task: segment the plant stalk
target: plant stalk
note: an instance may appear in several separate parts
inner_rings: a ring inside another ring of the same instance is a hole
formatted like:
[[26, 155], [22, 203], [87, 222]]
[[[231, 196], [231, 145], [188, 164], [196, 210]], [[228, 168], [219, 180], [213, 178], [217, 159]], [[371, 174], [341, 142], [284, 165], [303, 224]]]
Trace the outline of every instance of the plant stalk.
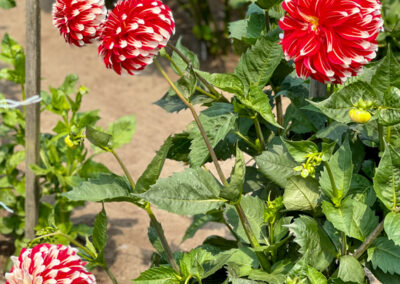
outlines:
[[391, 127], [389, 126], [387, 126], [387, 130], [386, 139], [388, 144], [392, 143], [391, 142]]
[[258, 119], [258, 114], [256, 114], [253, 120], [255, 125], [256, 131], [258, 137], [263, 151], [265, 150], [266, 146], [264, 138], [262, 131], [261, 126]]
[[353, 256], [357, 259], [366, 251], [373, 242], [382, 232], [384, 228], [384, 221], [381, 221], [378, 225], [374, 230], [361, 245], [354, 253]]
[[103, 267], [108, 276], [112, 282], [114, 284], [118, 284], [118, 282], [114, 275], [113, 274], [110, 270], [106, 264], [104, 267]]
[[342, 256], [347, 254], [347, 241], [346, 234], [343, 232], [341, 232], [341, 254]]
[[385, 148], [384, 134], [384, 130], [383, 125], [382, 125], [378, 123], [379, 142], [379, 150], [380, 152], [384, 152]]
[[122, 161], [116, 152], [115, 152], [112, 148], [110, 152], [111, 152], [118, 162], [123, 171], [129, 182], [133, 190], [135, 187], [135, 183], [131, 175]]
[[[182, 101], [191, 111], [194, 119], [199, 129], [208, 149], [218, 173], [220, 179], [224, 186], [228, 185], [227, 179], [224, 175], [215, 153], [206, 133], [196, 112], [193, 106], [181, 93], [169, 77], [159, 62], [155, 57], [154, 62], [156, 66], [167, 81], [174, 90], [178, 96]], [[237, 211], [245, 231], [251, 243], [252, 247], [256, 249], [260, 247], [260, 245], [257, 240], [251, 228], [248, 220], [240, 204], [236, 204], [235, 207]], [[265, 255], [261, 252], [257, 252], [257, 256], [262, 266], [266, 271], [270, 271], [270, 265]]]
[[[279, 125], [283, 126], [284, 122], [283, 117], [283, 111], [282, 100], [281, 96], [276, 96], [275, 99], [277, 115], [277, 121]], [[279, 131], [281, 131], [280, 129]]]
[[145, 209], [149, 216], [152, 224], [155, 229], [163, 247], [169, 262], [174, 270], [180, 273], [180, 270], [173, 256], [173, 254], [167, 241], [163, 230], [160, 223], [157, 220], [154, 214], [151, 209], [150, 203], [147, 203]]
[[[335, 197], [340, 198], [339, 196], [339, 192], [336, 186], [332, 171], [328, 163], [329, 162], [324, 161], [324, 165], [327, 170], [328, 174], [331, 184], [333, 191], [334, 198]], [[335, 205], [337, 205], [336, 203]]]

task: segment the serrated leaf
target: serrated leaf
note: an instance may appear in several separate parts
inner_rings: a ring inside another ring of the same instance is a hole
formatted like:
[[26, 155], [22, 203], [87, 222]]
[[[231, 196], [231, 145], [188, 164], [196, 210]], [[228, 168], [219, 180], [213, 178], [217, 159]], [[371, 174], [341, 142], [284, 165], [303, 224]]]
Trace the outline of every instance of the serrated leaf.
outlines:
[[282, 47], [277, 43], [272, 41], [262, 36], [252, 47], [243, 54], [235, 70], [235, 73], [242, 81], [246, 90], [249, 90], [251, 86], [261, 88], [263, 88], [269, 80], [283, 57]]
[[131, 115], [129, 116], [125, 116], [118, 119], [117, 121], [110, 124], [106, 132], [112, 136], [112, 149], [116, 149], [122, 146], [122, 145], [130, 143], [135, 132], [136, 128], [136, 120], [135, 116]]
[[319, 188], [318, 182], [314, 179], [309, 177], [310, 178], [305, 179], [300, 176], [291, 176], [287, 181], [283, 198], [283, 203], [286, 209], [290, 211], [315, 211], [318, 205], [318, 201], [320, 197]]
[[178, 284], [182, 282], [180, 280], [181, 278], [173, 269], [169, 267], [165, 267], [161, 266], [162, 267], [157, 267], [151, 268], [141, 273], [139, 277], [133, 280], [135, 282], [133, 283], [142, 284]]
[[306, 141], [292, 141], [281, 138], [282, 141], [286, 148], [290, 154], [294, 159], [297, 162], [303, 162], [308, 154], [311, 154], [319, 152], [318, 147], [314, 142], [305, 140]]
[[264, 12], [261, 8], [260, 11], [256, 11], [248, 15], [246, 19], [236, 21], [229, 23], [228, 30], [229, 28], [229, 38], [231, 38], [243, 41], [249, 44], [253, 44], [256, 43], [257, 39], [261, 36], [262, 32], [266, 30], [266, 21]]
[[332, 223], [334, 227], [340, 231], [344, 232], [348, 236], [363, 241], [368, 237], [371, 232], [375, 229], [378, 224], [379, 219], [370, 208], [366, 205], [362, 203], [355, 200], [350, 199], [346, 199], [338, 209], [331, 203], [323, 200], [322, 207], [323, 211], [327, 219]]
[[389, 239], [393, 241], [397, 246], [400, 246], [400, 213], [391, 212], [386, 215], [384, 222], [384, 229]]
[[382, 97], [385, 92], [391, 87], [395, 87], [400, 88], [400, 65], [394, 56], [390, 48], [388, 48], [388, 53], [378, 64], [376, 71], [371, 80], [371, 84], [375, 89], [378, 94]]
[[[196, 54], [191, 51], [182, 44], [182, 38], [180, 37], [177, 42], [175, 47], [180, 51], [181, 51], [186, 58], [192, 63], [193, 68], [198, 69], [200, 68], [199, 60]], [[174, 51], [171, 57], [174, 63], [177, 65], [181, 72], [187, 69], [188, 66], [182, 58]], [[171, 68], [178, 74], [180, 73], [178, 71], [173, 64], [171, 64]]]
[[399, 207], [400, 201], [400, 155], [391, 145], [387, 145], [378, 167], [375, 172], [375, 175], [373, 179], [374, 189], [377, 196], [389, 210], [395, 210]]
[[212, 174], [200, 168], [196, 169], [186, 169], [184, 172], [176, 173], [169, 177], [164, 179], [159, 179], [156, 184], [152, 185], [150, 190], [137, 196], [153, 204], [161, 209], [174, 213], [182, 215], [194, 215], [204, 213], [217, 208], [225, 202], [225, 200], [219, 197], [218, 198], [221, 187]]
[[232, 94], [243, 94], [244, 90], [244, 87], [242, 82], [239, 77], [233, 74], [226, 73], [226, 74], [215, 73], [211, 74], [207, 72], [199, 71], [201, 70], [196, 70], [196, 74], [198, 74], [214, 86], [219, 89], [228, 92]]
[[304, 259], [306, 263], [320, 271], [324, 270], [325, 268], [329, 266], [332, 261], [336, 256], [336, 251], [334, 246], [326, 233], [322, 229], [315, 220], [310, 217], [303, 215], [295, 219], [293, 223], [286, 226], [289, 228], [290, 232], [294, 234], [295, 238], [295, 242], [300, 246], [299, 253], [303, 255], [303, 259]]
[[[104, 256], [104, 252], [107, 242], [107, 216], [104, 207], [102, 209], [96, 217], [95, 219], [93, 231], [93, 244], [97, 251], [99, 255], [100, 255]], [[104, 261], [104, 258], [101, 260]]]
[[330, 118], [342, 123], [350, 123], [351, 119], [349, 115], [349, 111], [353, 108], [353, 103], [359, 102], [359, 99], [370, 100], [374, 102], [378, 100], [378, 98], [373, 88], [364, 82], [356, 82], [351, 84], [344, 87], [330, 96], [329, 98], [321, 102], [314, 102], [310, 101], [310, 103], [320, 109], [324, 114]]
[[370, 248], [368, 248], [368, 262], [370, 260], [375, 270], [378, 266], [384, 273], [394, 274], [392, 273], [400, 274], [400, 266], [398, 265], [400, 262], [400, 247], [395, 245], [393, 242], [384, 237], [381, 237], [376, 239]]
[[[265, 204], [262, 200], [257, 197], [249, 196], [243, 196], [240, 202], [244, 212], [248, 219], [250, 225], [256, 237], [259, 241], [263, 241], [262, 230], [262, 226], [264, 223], [264, 216]], [[245, 242], [249, 243], [249, 241], [236, 210], [232, 205], [226, 206], [226, 215], [228, 219], [228, 222], [232, 225], [234, 230]]]
[[220, 196], [232, 202], [236, 202], [240, 199], [242, 194], [246, 171], [246, 167], [243, 152], [239, 148], [237, 144], [236, 151], [236, 159], [234, 168], [233, 168], [229, 182], [229, 184], [222, 189]]
[[264, 152], [260, 155], [255, 158], [258, 167], [260, 172], [266, 177], [273, 182], [283, 188], [285, 188], [286, 183], [288, 177], [295, 174], [293, 168], [298, 166], [290, 156], [288, 152], [284, 151], [283, 146], [276, 146], [272, 149]]
[[136, 202], [137, 198], [132, 195], [132, 190], [129, 186], [127, 182], [124, 178], [117, 176], [113, 174], [100, 174], [97, 178], [92, 178], [87, 181], [82, 182], [79, 186], [75, 187], [71, 191], [61, 194], [70, 200], [75, 201], [109, 202], [120, 202], [124, 201], [131, 202]]
[[338, 272], [338, 277], [345, 282], [349, 282], [362, 283], [364, 282], [365, 274], [362, 266], [357, 259], [352, 256], [348, 255], [345, 255], [340, 257], [340, 262]]
[[135, 191], [137, 193], [141, 193], [147, 191], [151, 185], [155, 184], [160, 175], [169, 151], [172, 145], [172, 139], [170, 136], [164, 143], [155, 156], [146, 169], [136, 182]]

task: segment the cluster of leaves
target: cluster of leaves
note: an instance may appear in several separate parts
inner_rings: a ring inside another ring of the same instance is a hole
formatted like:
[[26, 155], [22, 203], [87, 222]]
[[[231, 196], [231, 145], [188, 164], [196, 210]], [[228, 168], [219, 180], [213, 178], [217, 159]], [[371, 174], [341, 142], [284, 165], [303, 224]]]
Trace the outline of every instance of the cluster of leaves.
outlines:
[[[82, 142], [85, 127], [95, 124], [100, 118], [98, 110], [84, 112], [80, 111], [83, 96], [89, 92], [85, 86], [76, 87], [78, 79], [76, 75], [72, 74], [67, 76], [62, 84], [57, 88], [50, 87], [49, 92], [42, 91], [41, 111], [56, 117], [52, 133], [40, 133], [40, 165], [30, 165], [31, 170], [39, 177], [41, 199], [39, 220], [37, 230], [41, 231], [50, 227], [65, 235], [69, 236], [72, 240], [79, 236], [84, 237], [91, 235], [94, 229], [82, 224], [73, 224], [70, 218], [73, 209], [78, 206], [82, 206], [84, 202], [74, 202], [62, 197], [61, 193], [68, 192], [74, 186], [87, 179], [95, 177], [100, 173], [109, 172], [106, 166], [94, 161], [94, 157], [102, 152], [98, 149], [91, 155]], [[11, 237], [15, 240], [16, 254], [27, 243], [24, 239], [25, 213], [24, 209], [25, 197], [25, 173], [23, 164], [25, 160], [25, 108], [10, 108], [0, 105], [1, 122], [0, 127], [0, 138], [2, 142], [0, 148], [0, 202], [11, 212], [0, 217], [0, 233]], [[25, 70], [25, 57], [23, 48], [6, 33], [2, 41], [0, 59], [9, 66], [0, 70], [0, 78], [17, 84], [9, 87], [13, 89], [19, 85], [24, 98]], [[126, 116], [109, 125], [107, 132], [119, 134], [114, 136], [114, 144], [118, 147], [130, 142], [136, 126], [135, 116]], [[69, 243], [64, 237], [56, 238], [59, 243]], [[0, 94], [0, 101], [6, 98]]]

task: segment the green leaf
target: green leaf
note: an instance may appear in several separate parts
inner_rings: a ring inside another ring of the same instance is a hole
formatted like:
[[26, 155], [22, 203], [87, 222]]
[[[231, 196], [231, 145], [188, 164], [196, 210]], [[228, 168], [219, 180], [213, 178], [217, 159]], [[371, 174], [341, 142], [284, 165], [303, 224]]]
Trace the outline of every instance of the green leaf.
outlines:
[[375, 102], [378, 98], [374, 90], [371, 86], [364, 82], [356, 82], [351, 84], [344, 87], [332, 95], [327, 99], [323, 101], [318, 103], [310, 101], [310, 103], [320, 109], [324, 114], [330, 118], [342, 123], [348, 123], [352, 122], [348, 112], [353, 108], [353, 103], [359, 102], [359, 99], [368, 100]]
[[80, 184], [79, 186], [75, 187], [71, 191], [61, 194], [70, 200], [75, 201], [81, 201], [104, 202], [116, 202], [121, 201], [134, 202], [138, 200], [132, 195], [132, 191], [125, 179], [121, 177], [111, 174], [100, 174], [97, 178], [93, 178]]
[[[191, 101], [191, 99], [196, 90], [197, 82], [197, 78], [193, 68], [189, 67], [184, 71], [183, 75], [178, 81], [174, 83], [177, 88], [185, 98], [189, 101]], [[170, 95], [176, 95], [176, 91], [171, 88], [170, 91]]]
[[219, 212], [218, 211], [214, 214], [210, 212], [207, 214], [198, 214], [193, 216], [193, 220], [191, 224], [187, 229], [183, 238], [182, 241], [183, 242], [188, 239], [193, 237], [197, 231], [210, 222], [220, 222], [223, 218]]
[[[222, 103], [215, 103], [205, 111], [200, 114], [200, 120], [209, 139], [212, 147], [215, 148], [219, 142], [223, 140], [232, 129], [234, 129], [236, 117], [230, 104]], [[192, 139], [191, 150], [189, 157], [192, 167], [200, 167], [205, 163], [209, 155], [209, 152], [199, 129], [195, 123], [191, 123], [189, 131], [189, 137]]]
[[336, 251], [334, 246], [328, 236], [318, 224], [315, 220], [310, 217], [303, 215], [295, 219], [293, 223], [287, 226], [292, 234], [294, 234], [295, 238], [295, 242], [300, 246], [299, 253], [303, 255], [303, 258], [306, 262], [309, 265], [316, 268], [317, 270], [321, 271], [328, 267], [332, 261], [336, 256]]
[[311, 284], [327, 284], [327, 280], [325, 276], [320, 272], [316, 269], [310, 266], [307, 266], [306, 273], [306, 274], [308, 278], [311, 282]]
[[290, 156], [283, 148], [282, 146], [274, 146], [271, 150], [263, 152], [263, 153], [255, 158], [257, 164], [261, 173], [266, 177], [284, 189], [288, 178], [296, 173], [293, 169], [297, 165]]
[[16, 4], [15, 0], [0, 0], [0, 8], [7, 9], [8, 9], [12, 8], [16, 6]]
[[352, 256], [348, 255], [345, 255], [340, 257], [340, 262], [338, 272], [338, 277], [342, 280], [346, 282], [364, 283], [365, 274], [362, 266], [357, 259]]
[[398, 265], [400, 262], [400, 247], [395, 245], [392, 241], [384, 237], [381, 237], [376, 239], [370, 248], [368, 248], [368, 261], [371, 261], [375, 270], [378, 266], [384, 273], [394, 274], [392, 273], [400, 274], [400, 266]]
[[388, 52], [386, 56], [381, 60], [373, 77], [372, 76], [371, 84], [375, 89], [378, 94], [382, 97], [385, 92], [389, 90], [390, 87], [395, 87], [400, 88], [400, 65], [397, 61], [392, 52], [390, 48], [388, 48]]
[[249, 44], [254, 44], [261, 35], [266, 29], [266, 23], [265, 14], [263, 10], [259, 8], [259, 9], [254, 11], [250, 11], [250, 7], [246, 19], [236, 21], [229, 23], [229, 38], [231, 38], [243, 41]]
[[229, 184], [222, 189], [220, 196], [234, 203], [240, 200], [243, 190], [244, 183], [246, 171], [246, 167], [243, 152], [239, 148], [237, 144], [236, 151], [236, 161], [230, 177]]
[[212, 74], [198, 70], [194, 71], [201, 76], [210, 83], [217, 88], [224, 91], [228, 92], [232, 94], [243, 94], [244, 90], [244, 87], [242, 82], [239, 77], [233, 74], [229, 74], [229, 73], [224, 74], [216, 73]]
[[400, 213], [391, 212], [386, 215], [384, 222], [384, 229], [389, 239], [392, 240], [398, 247], [400, 244]]
[[318, 201], [320, 197], [319, 188], [318, 182], [314, 179], [309, 177], [310, 178], [305, 179], [299, 176], [291, 176], [287, 181], [283, 198], [283, 202], [287, 210], [292, 211], [315, 211], [318, 205]]
[[366, 205], [362, 203], [352, 199], [346, 199], [339, 208], [337, 208], [329, 202], [325, 201], [322, 202], [322, 208], [325, 215], [328, 220], [332, 223], [334, 227], [340, 231], [344, 232], [348, 236], [363, 241], [368, 237], [371, 232], [375, 229], [378, 224], [379, 219], [370, 208]]
[[307, 155], [319, 152], [318, 147], [314, 142], [310, 141], [292, 141], [281, 138], [282, 141], [286, 148], [290, 154], [294, 159], [297, 162], [303, 162], [306, 158]]
[[268, 9], [269, 9], [282, 2], [282, 0], [258, 0], [256, 3], [262, 8], [267, 10]]
[[169, 267], [165, 267], [161, 266], [162, 267], [154, 267], [147, 270], [141, 273], [139, 277], [133, 280], [135, 282], [133, 283], [142, 284], [178, 284], [182, 282], [180, 280], [181, 278], [173, 269]]
[[112, 149], [116, 149], [122, 146], [122, 145], [130, 143], [131, 140], [136, 129], [136, 120], [135, 116], [130, 115], [132, 116], [125, 116], [118, 119], [117, 121], [110, 124], [106, 132], [112, 136]]
[[99, 260], [104, 263], [104, 252], [107, 242], [107, 216], [104, 207], [103, 207], [99, 214], [96, 216], [94, 224], [93, 233], [93, 244], [101, 258], [103, 258]]
[[134, 192], [138, 193], [142, 193], [148, 190], [151, 185], [155, 184], [160, 175], [169, 151], [172, 145], [172, 139], [170, 136], [164, 143], [146, 169], [137, 181]]
[[[250, 225], [256, 237], [259, 241], [263, 241], [262, 231], [262, 227], [264, 223], [264, 211], [266, 207], [263, 201], [257, 197], [249, 196], [243, 196], [240, 202], [244, 212], [248, 219]], [[226, 206], [226, 215], [228, 219], [228, 222], [232, 225], [234, 230], [245, 242], [249, 243], [249, 241], [236, 210], [232, 205]]]
[[247, 52], [243, 54], [235, 70], [235, 73], [242, 81], [246, 90], [249, 90], [251, 86], [262, 89], [266, 85], [283, 57], [282, 47], [277, 43], [272, 41], [262, 36]]
[[263, 92], [262, 88], [257, 86], [255, 87], [251, 87], [249, 93], [245, 96], [237, 96], [240, 101], [247, 107], [252, 110], [258, 113], [269, 123], [279, 128], [283, 128], [275, 121], [275, 117], [272, 111], [271, 104], [270, 106], [268, 95]]
[[331, 169], [332, 175], [338, 192], [334, 192], [329, 175], [328, 171], [326, 167], [324, 167], [324, 171], [321, 174], [320, 181], [321, 189], [335, 204], [340, 202], [347, 194], [350, 188], [352, 177], [353, 169], [352, 156], [352, 152], [348, 140], [346, 140], [330, 159], [327, 163]]
[[75, 74], [70, 74], [66, 76], [63, 83], [58, 89], [64, 93], [65, 95], [69, 95], [73, 93], [75, 89], [77, 81], [78, 81], [79, 77]]
[[386, 145], [385, 150], [378, 167], [375, 172], [375, 175], [373, 179], [374, 189], [377, 196], [389, 210], [395, 210], [399, 207], [400, 201], [400, 154], [390, 145]]
[[[176, 44], [176, 48], [183, 53], [183, 54], [192, 64], [193, 68], [198, 69], [200, 68], [199, 60], [196, 54], [191, 51], [182, 44], [182, 38], [180, 37], [177, 42]], [[174, 51], [172, 54], [172, 58], [173, 62], [177, 65], [181, 72], [182, 72], [187, 69], [188, 66], [182, 58]], [[171, 64], [171, 68], [178, 74], [180, 73], [178, 71], [173, 64]]]
[[110, 146], [110, 142], [112, 138], [112, 136], [104, 132], [97, 130], [90, 126], [87, 126], [86, 129], [86, 138], [94, 145], [100, 148], [105, 150]]
[[249, 276], [250, 279], [255, 280], [264, 281], [271, 284], [284, 284], [286, 278], [284, 274], [280, 274], [268, 273], [264, 271], [258, 270], [252, 270]]
[[226, 262], [230, 270], [235, 276], [239, 277], [246, 276], [254, 269], [259, 267], [259, 263], [255, 252], [250, 248], [246, 246], [242, 246], [242, 247], [229, 250], [224, 253], [230, 256], [230, 257]]
[[212, 174], [200, 168], [196, 169], [186, 169], [184, 172], [176, 173], [169, 177], [164, 179], [159, 179], [156, 184], [152, 185], [148, 191], [139, 195], [138, 196], [164, 210], [181, 215], [194, 215], [204, 213], [217, 208], [224, 203], [225, 200], [218, 197], [221, 189], [221, 187]]
[[400, 88], [392, 87], [384, 93], [383, 97], [383, 101], [380, 105], [378, 111], [379, 116], [378, 120], [380, 124], [387, 126], [391, 126], [400, 123]]

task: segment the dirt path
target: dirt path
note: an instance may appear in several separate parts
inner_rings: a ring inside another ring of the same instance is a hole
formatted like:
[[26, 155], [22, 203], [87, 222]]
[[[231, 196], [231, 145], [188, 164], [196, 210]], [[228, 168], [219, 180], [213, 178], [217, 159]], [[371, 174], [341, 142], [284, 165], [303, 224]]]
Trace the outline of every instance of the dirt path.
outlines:
[[[84, 48], [73, 48], [66, 45], [56, 29], [52, 26], [50, 13], [42, 13], [42, 87], [45, 91], [49, 85], [58, 86], [68, 73], [77, 73], [80, 77], [80, 83], [90, 88], [90, 94], [84, 98], [83, 109], [88, 110], [99, 109], [102, 119], [100, 124], [105, 125], [124, 115], [135, 114], [137, 119], [137, 130], [132, 142], [118, 151], [121, 156], [126, 163], [129, 170], [136, 178], [143, 171], [152, 158], [155, 152], [169, 135], [183, 129], [191, 119], [189, 113], [169, 114], [152, 104], [160, 98], [168, 88], [167, 84], [150, 66], [144, 74], [134, 77], [121, 77], [106, 69], [97, 55], [96, 45], [88, 46]], [[110, 239], [108, 245], [106, 258], [116, 276], [121, 283], [127, 283], [149, 267], [151, 254], [153, 250], [147, 239], [147, 228], [150, 221], [144, 212], [126, 203], [106, 204], [109, 221]], [[160, 222], [164, 225], [165, 233], [174, 250], [188, 250], [200, 244], [205, 237], [212, 234], [225, 235], [226, 231], [218, 226], [209, 226], [196, 234], [195, 238], [182, 244], [180, 242], [185, 230], [190, 223], [190, 219], [155, 210]], [[18, 7], [8, 11], [0, 10], [0, 38], [7, 32], [24, 46], [25, 41], [24, 0], [17, 3]], [[76, 211], [74, 215], [74, 221], [92, 224], [100, 208], [99, 204], [89, 204], [84, 208]], [[98, 158], [117, 174], [122, 174], [116, 163], [111, 156], [104, 154]], [[182, 164], [169, 161], [166, 165], [162, 175], [167, 176], [172, 173], [184, 169]], [[42, 131], [49, 131], [54, 125], [54, 121], [47, 115], [43, 115], [42, 122]], [[109, 283], [103, 272], [95, 271], [99, 283]], [[2, 81], [3, 87], [0, 91], [13, 95], [13, 89], [8, 93]], [[226, 173], [230, 171], [229, 163], [225, 168]]]

